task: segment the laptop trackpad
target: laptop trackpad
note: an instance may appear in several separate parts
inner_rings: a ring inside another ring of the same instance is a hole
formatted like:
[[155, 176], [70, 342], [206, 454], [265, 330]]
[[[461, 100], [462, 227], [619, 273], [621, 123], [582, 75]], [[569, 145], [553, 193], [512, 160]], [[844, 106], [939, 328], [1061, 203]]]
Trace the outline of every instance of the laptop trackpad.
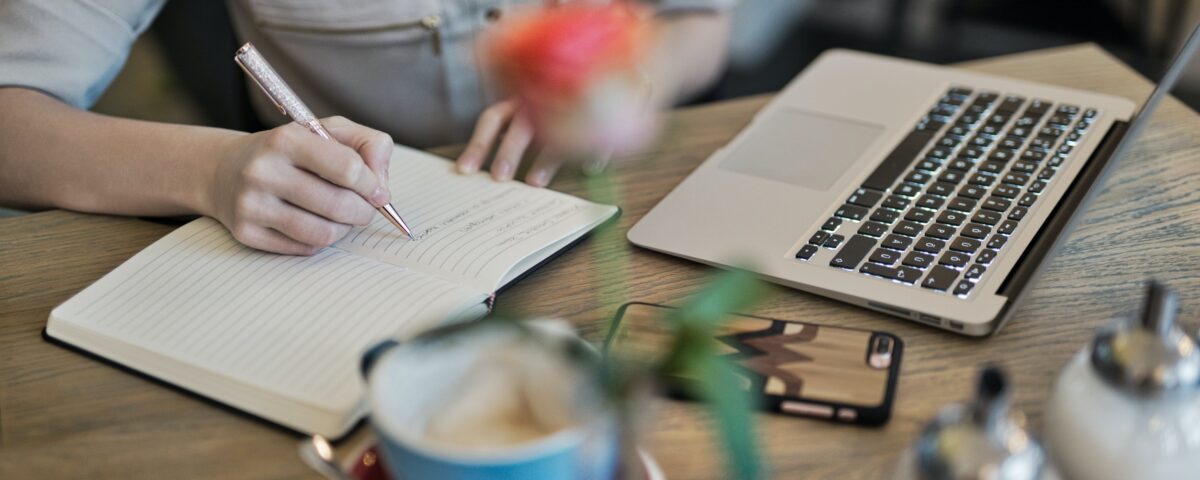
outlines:
[[784, 108], [759, 121], [741, 144], [720, 164], [720, 168], [817, 190], [826, 190], [853, 164], [884, 130], [881, 126], [794, 109]]

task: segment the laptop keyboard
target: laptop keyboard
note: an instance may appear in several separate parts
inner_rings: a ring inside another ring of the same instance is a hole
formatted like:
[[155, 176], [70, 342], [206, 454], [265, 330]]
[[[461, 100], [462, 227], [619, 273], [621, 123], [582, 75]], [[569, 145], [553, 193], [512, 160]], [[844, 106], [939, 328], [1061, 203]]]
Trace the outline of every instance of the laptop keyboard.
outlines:
[[1095, 109], [960, 87], [950, 88], [864, 182], [808, 240], [794, 256], [801, 261], [810, 261], [822, 248], [835, 251], [828, 266], [966, 298], [1008, 242], [1028, 212], [1085, 135], [1098, 113]]

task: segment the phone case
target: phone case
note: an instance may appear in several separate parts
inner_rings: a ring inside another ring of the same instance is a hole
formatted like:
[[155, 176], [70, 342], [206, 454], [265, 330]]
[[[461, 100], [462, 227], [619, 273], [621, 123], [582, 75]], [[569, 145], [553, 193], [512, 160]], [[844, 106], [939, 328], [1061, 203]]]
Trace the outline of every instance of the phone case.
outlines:
[[[881, 425], [889, 419], [903, 350], [902, 341], [892, 333], [812, 324], [744, 315], [732, 315], [716, 338], [718, 351], [736, 360], [749, 388], [762, 394], [762, 407], [776, 412], [865, 425]], [[673, 307], [634, 302], [621, 306], [605, 344], [605, 351], [647, 360], [666, 352], [672, 331], [662, 311]], [[681, 396], [683, 390], [676, 385], [669, 389], [672, 396]]]

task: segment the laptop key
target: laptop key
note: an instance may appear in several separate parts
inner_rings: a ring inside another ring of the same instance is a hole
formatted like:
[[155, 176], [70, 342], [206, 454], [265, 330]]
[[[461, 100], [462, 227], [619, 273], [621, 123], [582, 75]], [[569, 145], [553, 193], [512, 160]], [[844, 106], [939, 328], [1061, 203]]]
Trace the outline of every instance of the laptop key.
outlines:
[[832, 249], [836, 249], [841, 245], [845, 238], [843, 235], [833, 234], [828, 237], [825, 241], [822, 246]]
[[895, 233], [911, 237], [916, 237], [921, 233], [922, 225], [911, 221], [900, 221], [892, 231]]
[[972, 265], [964, 271], [963, 276], [964, 279], [976, 279], [982, 276], [986, 269], [986, 267], [977, 263]]
[[963, 267], [969, 260], [969, 255], [958, 252], [949, 251], [940, 256], [939, 263], [943, 265], [947, 265], [955, 267]]
[[989, 105], [995, 102], [999, 98], [999, 94], [994, 92], [988, 91], [983, 91], [978, 96], [975, 101], [982, 104]]
[[1027, 190], [1029, 193], [1040, 194], [1044, 190], [1047, 185], [1047, 182], [1043, 180], [1038, 180], [1031, 183]]
[[950, 289], [958, 275], [958, 270], [939, 265], [932, 268], [921, 284], [923, 287], [941, 291], [945, 291]]
[[870, 218], [871, 221], [890, 224], [896, 220], [899, 216], [899, 212], [894, 210], [882, 209], [876, 209], [872, 214]]
[[931, 134], [935, 133], [943, 127], [947, 122], [934, 118], [925, 117], [917, 126], [915, 131], [927, 132]]
[[1045, 137], [1036, 137], [1030, 141], [1030, 149], [1036, 149], [1043, 152], [1048, 152], [1052, 148], [1054, 141], [1053, 139], [1048, 139]]
[[944, 198], [937, 196], [926, 194], [919, 198], [916, 203], [916, 207], [920, 207], [935, 210], [939, 209], [945, 202]]
[[872, 254], [868, 261], [889, 266], [894, 265], [899, 260], [901, 253], [896, 251], [882, 248], [877, 248]]
[[1024, 143], [1024, 135], [1018, 136], [1016, 135], [1020, 132], [1014, 132], [1019, 129], [1014, 129], [1008, 134], [1012, 135], [1004, 139], [998, 144], [998, 148], [1014, 151], [1020, 148]]
[[969, 97], [972, 93], [972, 89], [965, 87], [953, 87], [947, 92], [947, 96], [951, 96], [960, 98], [964, 98]]
[[948, 171], [957, 171], [965, 173], [970, 170], [974, 166], [974, 162], [970, 160], [963, 158], [957, 158], [951, 161], [947, 166]]
[[921, 185], [928, 183], [931, 177], [929, 173], [916, 170], [912, 170], [904, 179], [904, 181], [909, 183]]
[[927, 173], [931, 173], [937, 171], [941, 167], [941, 163], [930, 160], [923, 160], [915, 166], [916, 169]]
[[996, 187], [992, 192], [994, 197], [998, 197], [1006, 199], [1011, 199], [1016, 197], [1020, 192], [1020, 188], [1015, 187], [1010, 185], [1003, 184]]
[[845, 204], [836, 211], [835, 211], [834, 216], [855, 221], [859, 221], [867, 215], [869, 211], [867, 208], [855, 205]]
[[907, 197], [911, 197], [915, 196], [920, 193], [921, 190], [920, 187], [912, 185], [905, 183], [900, 184], [900, 185], [893, 189], [892, 194]]
[[818, 231], [811, 236], [808, 242], [810, 244], [821, 246], [830, 235], [830, 233], [825, 231]]
[[876, 244], [876, 240], [870, 237], [859, 235], [854, 235], [837, 253], [830, 262], [830, 266], [853, 270], [867, 255]]
[[997, 228], [996, 233], [1004, 235], [1011, 235], [1015, 230], [1018, 225], [1018, 222], [1014, 220], [1006, 220]]
[[1028, 207], [1032, 205], [1038, 198], [1037, 194], [1029, 193], [1025, 193], [1018, 202], [1018, 206], [1024, 207]]
[[878, 190], [885, 190], [891, 187], [894, 182], [906, 169], [920, 152], [933, 138], [934, 132], [917, 130], [909, 133], [892, 151], [864, 182], [862, 186]]
[[994, 195], [989, 197], [983, 202], [982, 207], [984, 209], [1000, 212], [1006, 211], [1011, 205], [1011, 201]]
[[796, 253], [795, 258], [802, 260], [807, 260], [811, 259], [814, 254], [819, 250], [818, 246], [810, 244], [802, 246], [800, 250]]
[[976, 160], [980, 158], [984, 155], [984, 149], [975, 147], [969, 147], [962, 150], [960, 156], [964, 158]]
[[968, 254], [973, 253], [979, 249], [981, 242], [978, 240], [966, 238], [960, 236], [951, 242], [949, 248], [953, 250], [963, 252]]
[[945, 240], [949, 239], [955, 234], [955, 229], [947, 225], [939, 224], [935, 223], [928, 228], [925, 233], [929, 237]]
[[883, 193], [878, 191], [860, 188], [847, 199], [846, 203], [870, 208], [876, 205], [883, 197]]
[[903, 261], [902, 264], [908, 266], [916, 268], [924, 268], [934, 263], [935, 257], [931, 255], [915, 251], [909, 253]]
[[956, 185], [944, 182], [936, 182], [928, 187], [927, 194], [936, 195], [943, 197], [947, 197], [954, 193]]
[[1001, 219], [1001, 214], [993, 211], [985, 210], [980, 210], [972, 217], [971, 221], [978, 223], [981, 223], [989, 225], [996, 225]]
[[961, 280], [956, 284], [952, 293], [958, 296], [962, 296], [967, 295], [974, 285], [975, 284], [967, 280]]
[[897, 210], [901, 210], [908, 207], [910, 200], [906, 198], [895, 195], [890, 195], [882, 204], [882, 206], [888, 208]]
[[1012, 171], [1028, 174], [1030, 174], [1036, 171], [1038, 166], [1036, 163], [1021, 161], [1017, 161], [1012, 167]]
[[987, 190], [978, 186], [972, 185], [968, 185], [959, 191], [959, 195], [968, 198], [976, 200], [981, 199], [985, 195]]
[[906, 250], [911, 244], [913, 239], [895, 234], [890, 234], [883, 241], [882, 246], [888, 248], [898, 250]]
[[905, 216], [906, 220], [912, 221], [924, 224], [933, 219], [934, 212], [933, 211], [917, 208], [913, 208], [908, 211]]
[[1029, 181], [1029, 175], [1017, 172], [1010, 172], [1003, 177], [1003, 182], [1009, 184], [1022, 186], [1026, 185]]
[[1012, 221], [1018, 221], [1022, 220], [1028, 211], [1028, 207], [1018, 207], [1009, 212], [1008, 219]]
[[996, 250], [985, 249], [980, 252], [975, 261], [980, 264], [986, 265], [991, 263], [995, 258], [998, 253]]
[[1006, 97], [999, 107], [997, 107], [997, 111], [1011, 113], [1016, 112], [1025, 102], [1025, 98], [1011, 95]]
[[875, 237], [880, 237], [888, 231], [888, 226], [878, 222], [866, 222], [858, 229], [857, 233]]
[[1041, 99], [1033, 99], [1026, 110], [1026, 114], [1042, 114], [1049, 111], [1053, 103], [1052, 101]]
[[928, 237], [923, 237], [916, 241], [914, 249], [918, 251], [937, 254], [945, 247], [945, 241], [940, 240]]
[[962, 196], [957, 196], [949, 201], [947, 205], [947, 209], [963, 212], [969, 212], [973, 211], [977, 204], [976, 200]]
[[984, 162], [980, 164], [978, 171], [981, 172], [993, 174], [998, 174], [1004, 171], [1006, 164], [1005, 162], [990, 160]]
[[1034, 163], [1040, 162], [1046, 158], [1046, 152], [1038, 150], [1027, 150], [1022, 153], [1021, 158], [1022, 160], [1036, 162]]
[[1000, 148], [988, 155], [988, 159], [994, 161], [998, 161], [1006, 163], [1013, 159], [1015, 155], [1015, 150]]
[[821, 229], [827, 231], [836, 231], [839, 226], [841, 225], [842, 221], [841, 219], [835, 217], [831, 217], [822, 225]]
[[961, 225], [966, 219], [966, 214], [947, 210], [942, 212], [936, 220], [940, 223], [956, 226]]
[[921, 276], [921, 271], [912, 268], [902, 267], [894, 268], [867, 262], [863, 266], [861, 271], [868, 274], [896, 280], [909, 284], [913, 284]]
[[956, 170], [947, 170], [938, 177], [938, 181], [955, 185], [961, 183], [964, 179], [965, 172], [960, 171]]
[[995, 181], [995, 177], [978, 173], [973, 175], [969, 181], [970, 184], [982, 186], [986, 187], [992, 185]]
[[966, 237], [982, 240], [988, 236], [991, 232], [991, 227], [986, 225], [972, 222], [963, 227], [961, 234]]
[[1006, 242], [1008, 238], [1007, 236], [996, 234], [998, 235], [993, 235], [987, 244], [987, 248], [997, 250], [1003, 247]]

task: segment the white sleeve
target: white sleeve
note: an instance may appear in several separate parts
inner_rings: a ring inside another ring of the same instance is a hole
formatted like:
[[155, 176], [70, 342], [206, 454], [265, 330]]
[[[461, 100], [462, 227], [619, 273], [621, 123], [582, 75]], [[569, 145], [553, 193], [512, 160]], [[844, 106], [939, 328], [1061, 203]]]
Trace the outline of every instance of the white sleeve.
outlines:
[[124, 63], [133, 42], [150, 24], [166, 0], [105, 0], [101, 3], [91, 0], [2, 0], [0, 4], [0, 86], [17, 86], [40, 90], [78, 108], [89, 108], [109, 85]]

